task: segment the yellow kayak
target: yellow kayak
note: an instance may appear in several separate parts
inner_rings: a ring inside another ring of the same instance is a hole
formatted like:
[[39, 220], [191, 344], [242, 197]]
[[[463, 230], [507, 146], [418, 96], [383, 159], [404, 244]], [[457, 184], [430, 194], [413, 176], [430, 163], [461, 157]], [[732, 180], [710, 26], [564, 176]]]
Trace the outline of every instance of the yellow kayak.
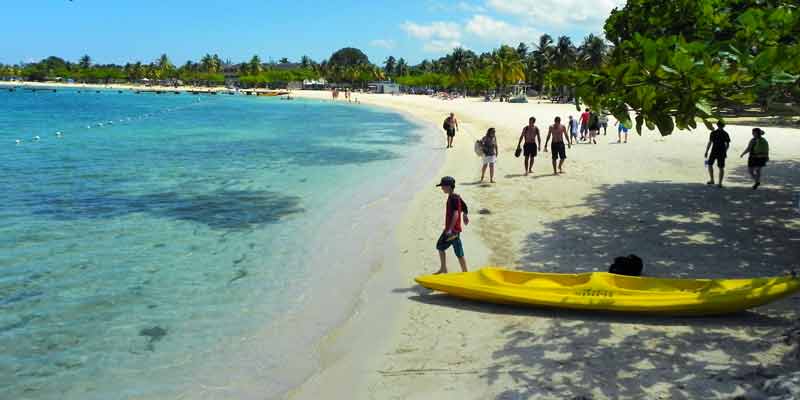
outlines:
[[732, 313], [763, 305], [792, 294], [800, 290], [800, 279], [792, 276], [746, 279], [673, 279], [623, 276], [602, 272], [575, 274], [543, 273], [514, 271], [491, 267], [472, 272], [421, 276], [414, 279], [422, 286], [463, 298], [505, 304], [519, 304], [562, 308], [677, 315], [704, 315]]

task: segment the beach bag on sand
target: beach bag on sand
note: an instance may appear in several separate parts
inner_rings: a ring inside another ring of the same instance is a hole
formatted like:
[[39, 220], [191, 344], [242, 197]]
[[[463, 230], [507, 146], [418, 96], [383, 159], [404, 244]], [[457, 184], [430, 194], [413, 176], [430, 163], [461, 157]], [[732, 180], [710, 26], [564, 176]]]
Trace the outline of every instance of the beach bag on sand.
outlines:
[[480, 157], [484, 157], [484, 153], [482, 140], [477, 140], [474, 147], [474, 151], [476, 155]]
[[614, 262], [609, 269], [609, 273], [630, 276], [641, 276], [643, 269], [643, 262], [641, 258], [633, 254], [628, 256], [618, 257], [614, 258]]

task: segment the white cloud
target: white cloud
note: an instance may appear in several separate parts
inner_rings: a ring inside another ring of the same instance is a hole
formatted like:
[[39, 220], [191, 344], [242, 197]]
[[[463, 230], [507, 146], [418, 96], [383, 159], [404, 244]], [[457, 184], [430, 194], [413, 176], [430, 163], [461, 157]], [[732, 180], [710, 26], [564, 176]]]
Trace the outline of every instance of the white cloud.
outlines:
[[530, 42], [540, 35], [537, 30], [527, 26], [512, 25], [505, 21], [495, 19], [488, 16], [479, 14], [472, 17], [466, 24], [466, 31], [485, 41], [491, 41], [500, 43], [513, 45], [520, 42]]
[[457, 40], [461, 37], [461, 30], [457, 24], [450, 22], [433, 22], [427, 25], [423, 25], [408, 21], [406, 21], [400, 27], [408, 33], [408, 34], [416, 38], [426, 40], [448, 40], [452, 41]]
[[444, 53], [449, 52], [455, 48], [460, 47], [464, 47], [459, 41], [451, 40], [431, 40], [423, 45], [423, 50], [427, 52], [434, 53]]
[[497, 12], [517, 16], [521, 18], [535, 20], [543, 25], [553, 25], [583, 23], [595, 25], [605, 20], [614, 7], [623, 6], [627, 0], [488, 0], [487, 5]]
[[377, 47], [387, 49], [391, 49], [395, 48], [395, 42], [391, 40], [383, 39], [376, 39], [369, 42], [372, 47]]
[[469, 13], [484, 13], [487, 11], [485, 7], [478, 5], [472, 4], [464, 1], [460, 1], [456, 6], [458, 10]]

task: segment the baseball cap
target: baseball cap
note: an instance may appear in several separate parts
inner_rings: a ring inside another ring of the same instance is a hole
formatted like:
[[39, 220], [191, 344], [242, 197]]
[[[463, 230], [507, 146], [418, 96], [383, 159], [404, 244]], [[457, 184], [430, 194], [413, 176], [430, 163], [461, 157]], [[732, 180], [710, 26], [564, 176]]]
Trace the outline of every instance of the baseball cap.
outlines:
[[455, 185], [455, 180], [454, 178], [449, 176], [444, 176], [446, 177], [442, 177], [440, 182], [437, 186], [437, 187], [446, 186], [454, 187]]

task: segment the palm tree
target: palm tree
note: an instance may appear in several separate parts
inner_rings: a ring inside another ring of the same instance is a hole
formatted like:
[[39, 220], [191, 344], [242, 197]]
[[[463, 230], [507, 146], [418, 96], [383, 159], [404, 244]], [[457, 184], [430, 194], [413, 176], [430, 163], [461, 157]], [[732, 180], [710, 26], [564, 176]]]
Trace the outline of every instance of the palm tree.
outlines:
[[314, 64], [313, 60], [309, 57], [305, 55], [303, 55], [300, 61], [301, 67], [304, 68], [309, 68], [313, 66]]
[[409, 68], [407, 63], [404, 58], [400, 58], [397, 62], [397, 64], [395, 68], [395, 75], [398, 76], [404, 76], [408, 75], [409, 71]]
[[515, 49], [507, 45], [503, 45], [498, 49], [493, 52], [491, 61], [489, 67], [489, 73], [500, 89], [501, 93], [505, 93], [507, 84], [525, 79], [524, 66]]
[[[561, 36], [558, 40], [554, 53], [553, 63], [557, 69], [571, 69], [576, 67], [577, 57], [577, 50], [568, 36]], [[567, 95], [568, 88], [565, 86], [561, 86], [560, 91], [560, 95], [563, 97]]]
[[247, 65], [247, 74], [250, 75], [256, 75], [260, 74], [263, 70], [262, 64], [260, 58], [256, 55], [254, 55], [251, 59]]
[[384, 71], [386, 75], [391, 76], [395, 74], [396, 67], [397, 63], [396, 59], [392, 56], [389, 56], [384, 62]]
[[590, 34], [585, 38], [583, 43], [578, 50], [581, 64], [586, 67], [593, 69], [599, 68], [603, 63], [607, 53], [608, 47], [605, 41], [601, 38], [592, 34]]
[[91, 59], [89, 55], [85, 55], [80, 58], [78, 65], [79, 63], [80, 68], [84, 69], [88, 69], [91, 65]]
[[472, 52], [461, 47], [457, 47], [454, 51], [443, 60], [445, 71], [455, 78], [456, 83], [463, 86], [464, 82], [467, 81], [474, 71], [476, 64], [476, 55]]
[[174, 69], [174, 65], [171, 62], [166, 54], [162, 54], [159, 58], [156, 63], [160, 79], [161, 78], [165, 78], [169, 76]]
[[554, 54], [553, 61], [555, 66], [560, 69], [564, 69], [573, 68], [577, 59], [577, 50], [568, 36], [560, 36], [554, 50]]

